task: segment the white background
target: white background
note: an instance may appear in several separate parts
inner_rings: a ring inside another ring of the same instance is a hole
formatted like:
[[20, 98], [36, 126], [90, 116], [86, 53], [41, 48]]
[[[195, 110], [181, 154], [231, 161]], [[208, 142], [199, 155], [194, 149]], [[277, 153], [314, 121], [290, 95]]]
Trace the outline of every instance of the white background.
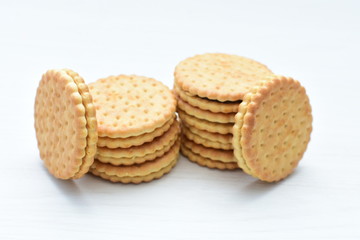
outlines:
[[[225, 239], [360, 239], [360, 109], [359, 105], [360, 1], [183, 1], [163, 1], [0, 1], [0, 137], [1, 154], [0, 177], [0, 239]], [[33, 107], [36, 88], [43, 72], [51, 68], [72, 68], [83, 76], [88, 83], [99, 78], [122, 73], [143, 75], [155, 78], [172, 87], [174, 66], [180, 61], [190, 56], [208, 52], [222, 52], [246, 56], [264, 63], [276, 73], [296, 78], [306, 87], [313, 107], [314, 129], [309, 147], [296, 172], [286, 180], [276, 184], [263, 183], [239, 171], [231, 172], [212, 170], [195, 165], [182, 157], [174, 170], [162, 179], [147, 184], [135, 185], [112, 184], [89, 175], [77, 181], [60, 181], [48, 174], [39, 158], [33, 126]]]

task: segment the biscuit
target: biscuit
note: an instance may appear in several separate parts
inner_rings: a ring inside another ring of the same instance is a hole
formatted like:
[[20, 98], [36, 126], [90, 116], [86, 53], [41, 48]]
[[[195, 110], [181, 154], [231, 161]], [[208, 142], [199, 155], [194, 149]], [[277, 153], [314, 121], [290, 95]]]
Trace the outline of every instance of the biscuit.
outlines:
[[206, 98], [221, 101], [237, 101], [242, 100], [244, 96], [250, 89], [258, 84], [261, 79], [274, 74], [265, 65], [247, 58], [234, 55], [215, 53], [209, 53], [191, 57], [181, 62], [176, 66], [174, 75], [175, 79], [175, 84], [180, 88], [185, 91], [198, 96], [202, 98]]
[[91, 173], [96, 176], [100, 177], [104, 179], [115, 183], [119, 182], [127, 184], [127, 183], [131, 183], [138, 184], [144, 182], [149, 182], [153, 180], [161, 178], [164, 175], [170, 172], [172, 168], [176, 165], [177, 161], [178, 160], [174, 160], [167, 166], [163, 168], [156, 172], [151, 173], [145, 176], [127, 177], [120, 177], [113, 175], [108, 175], [104, 172], [100, 172], [95, 169], [91, 169]]
[[182, 125], [182, 133], [190, 140], [198, 144], [200, 144], [204, 146], [204, 147], [215, 148], [215, 149], [232, 150], [233, 148], [232, 143], [224, 143], [218, 142], [203, 138], [200, 136], [196, 134], [195, 134], [184, 125]]
[[226, 162], [228, 163], [218, 161], [210, 160], [212, 159], [205, 158], [193, 152], [185, 146], [183, 145], [181, 145], [181, 150], [182, 154], [188, 158], [189, 160], [198, 164], [201, 166], [218, 169], [223, 170], [227, 169], [228, 170], [232, 170], [237, 169], [239, 168], [237, 164], [238, 163], [230, 162]]
[[239, 105], [242, 101], [230, 102], [228, 101], [224, 102], [220, 102], [216, 100], [212, 100], [205, 98], [201, 98], [195, 95], [193, 95], [184, 91], [178, 87], [179, 86], [174, 85], [174, 91], [176, 95], [184, 101], [195, 107], [199, 108], [203, 110], [207, 110], [216, 113], [237, 113]]
[[151, 154], [163, 148], [170, 142], [176, 140], [180, 132], [180, 125], [178, 121], [174, 121], [174, 122], [168, 131], [161, 136], [156, 138], [151, 142], [146, 143], [142, 145], [128, 148], [121, 148], [111, 149], [104, 147], [98, 147], [97, 154], [105, 157], [120, 158], [128, 158], [141, 157], [146, 155]]
[[129, 165], [138, 164], [142, 163], [146, 161], [150, 161], [162, 156], [167, 152], [173, 147], [176, 147], [177, 144], [180, 144], [180, 137], [176, 137], [178, 138], [172, 140], [163, 148], [158, 150], [153, 153], [145, 155], [146, 156], [136, 157], [132, 157], [128, 158], [122, 157], [123, 158], [106, 157], [97, 154], [95, 158], [99, 161], [103, 163], [109, 163], [116, 166], [121, 165]]
[[292, 79], [280, 76], [275, 76], [264, 81], [247, 94], [239, 107], [239, 112], [236, 116], [236, 122], [234, 126], [234, 137], [233, 141], [234, 149], [234, 153], [238, 161], [239, 166], [247, 173], [261, 180], [269, 182], [279, 181], [291, 174], [298, 164], [304, 153], [307, 147], [312, 129], [312, 121], [311, 108], [308, 97], [304, 89], [299, 82]]
[[194, 127], [198, 129], [207, 131], [215, 133], [226, 134], [232, 133], [233, 128], [233, 124], [231, 123], [218, 123], [212, 122], [194, 117], [183, 112], [182, 110], [178, 109], [178, 113], [181, 120], [183, 122], [187, 125]]
[[208, 120], [206, 121], [221, 123], [234, 123], [235, 121], [235, 113], [214, 113], [210, 111], [206, 110], [203, 110], [199, 108], [191, 106], [191, 105], [179, 98], [178, 101], [178, 108], [180, 109], [189, 115], [190, 115], [199, 119]]
[[172, 92], [163, 84], [154, 79], [150, 78], [133, 75], [119, 75], [101, 79], [93, 83], [89, 84], [89, 88], [92, 95], [94, 103], [96, 107], [98, 123], [98, 133], [100, 137], [120, 138], [124, 138], [132, 136], [138, 136], [145, 133], [149, 133], [162, 126], [173, 117], [176, 107], [176, 99]]
[[79, 178], [87, 172], [93, 160], [96, 150], [96, 143], [97, 139], [96, 128], [96, 117], [93, 105], [91, 101], [91, 97], [82, 78], [75, 73], [69, 70], [49, 70], [43, 75], [38, 87], [35, 102], [35, 109], [34, 113], [36, 134], [40, 156], [49, 172], [57, 178], [64, 179]]
[[233, 139], [233, 135], [231, 134], [227, 134], [213, 133], [205, 130], [201, 130], [195, 127], [190, 126], [182, 122], [182, 127], [184, 127], [188, 130], [197, 135], [205, 139], [212, 141], [219, 142], [225, 144], [232, 144]]
[[80, 170], [74, 175], [73, 179], [79, 178], [89, 171], [89, 169], [93, 162], [95, 154], [96, 154], [98, 137], [97, 132], [97, 125], [96, 112], [95, 107], [92, 100], [92, 97], [89, 91], [88, 87], [85, 83], [84, 79], [77, 73], [69, 69], [63, 69], [69, 76], [73, 78], [74, 81], [77, 85], [79, 92], [82, 97], [83, 103], [85, 107], [85, 115], [87, 123], [87, 128], [88, 132], [87, 139], [87, 145], [85, 151], [85, 156], [83, 160], [83, 164], [80, 166]]
[[173, 123], [176, 117], [175, 114], [173, 118], [172, 118], [168, 121], [162, 126], [158, 128], [156, 128], [153, 132], [147, 133], [142, 134], [142, 135], [124, 138], [118, 138], [100, 137], [97, 144], [99, 147], [116, 148], [128, 148], [134, 146], [138, 146], [148, 142], [150, 142], [154, 140], [154, 138], [161, 136], [162, 134], [168, 130]]
[[203, 145], [195, 143], [184, 136], [183, 135], [181, 141], [182, 145], [183, 145], [189, 149], [191, 149], [192, 152], [197, 154], [205, 158], [207, 158], [215, 161], [226, 162], [237, 162], [236, 158], [235, 158], [232, 150], [224, 150], [211, 148], [205, 147]]
[[[114, 166], [110, 164], [105, 164], [98, 161], [95, 161], [90, 170], [92, 173], [96, 174], [97, 172], [100, 177], [105, 177], [98, 173], [102, 173], [108, 176], [115, 176], [108, 180], [123, 182], [123, 183], [132, 182], [137, 183], [143, 178], [148, 176], [151, 174], [158, 172], [167, 167], [176, 163], [179, 153], [179, 144], [178, 144], [174, 147], [164, 155], [160, 157], [153, 161], [149, 161], [141, 164], [137, 164], [128, 166]], [[167, 171], [163, 171], [163, 173]]]

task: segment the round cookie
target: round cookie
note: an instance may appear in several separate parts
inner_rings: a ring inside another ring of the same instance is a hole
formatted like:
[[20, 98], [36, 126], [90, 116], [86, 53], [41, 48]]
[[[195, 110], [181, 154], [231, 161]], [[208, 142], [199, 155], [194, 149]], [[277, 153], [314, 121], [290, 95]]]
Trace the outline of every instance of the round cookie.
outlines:
[[204, 146], [204, 147], [215, 148], [215, 149], [232, 150], [233, 148], [232, 143], [224, 143], [218, 142], [203, 138], [200, 136], [196, 134], [195, 134], [184, 125], [182, 125], [182, 133], [190, 140], [198, 144], [200, 144]]
[[291, 78], [276, 76], [262, 83], [247, 94], [239, 107], [239, 112], [236, 116], [236, 122], [234, 126], [234, 136], [233, 141], [234, 149], [234, 153], [238, 161], [239, 166], [247, 173], [261, 180], [269, 182], [279, 181], [291, 174], [298, 164], [304, 153], [307, 147], [312, 129], [312, 118], [310, 102], [304, 88], [296, 81]]
[[126, 177], [119, 177], [115, 175], [109, 175], [105, 172], [100, 172], [95, 169], [91, 169], [91, 173], [96, 176], [100, 177], [104, 179], [115, 183], [119, 182], [127, 184], [127, 183], [131, 183], [138, 184], [144, 182], [149, 182], [153, 180], [161, 178], [161, 177], [170, 172], [172, 168], [176, 165], [177, 161], [178, 160], [175, 160], [172, 162], [167, 166], [163, 168], [156, 172], [154, 172], [144, 176]]
[[67, 74], [72, 77], [74, 81], [77, 85], [85, 107], [85, 118], [86, 116], [88, 134], [87, 137], [87, 145], [85, 149], [85, 156], [83, 160], [83, 164], [80, 166], [80, 170], [74, 175], [73, 179], [79, 178], [89, 171], [89, 169], [93, 162], [95, 154], [96, 154], [98, 137], [97, 130], [97, 125], [96, 112], [89, 89], [84, 80], [79, 74], [69, 69], [63, 69]]
[[189, 149], [191, 149], [192, 152], [197, 154], [205, 158], [207, 158], [215, 161], [226, 162], [224, 163], [231, 162], [235, 162], [236, 164], [237, 160], [235, 158], [232, 150], [224, 150], [211, 148], [205, 147], [190, 140], [183, 136], [181, 140], [182, 140], [182, 145], [183, 145]]
[[239, 105], [241, 101], [232, 102], [226, 101], [228, 102], [220, 102], [216, 100], [212, 100], [205, 98], [201, 98], [197, 96], [184, 91], [178, 87], [179, 86], [174, 85], [174, 91], [176, 95], [184, 101], [195, 107], [199, 108], [203, 110], [207, 110], [216, 113], [237, 113]]
[[36, 134], [40, 156], [49, 172], [56, 177], [62, 179], [74, 179], [79, 178], [87, 172], [94, 159], [97, 138], [96, 129], [96, 115], [90, 94], [82, 78], [70, 70], [49, 70], [43, 75], [38, 87], [35, 102], [35, 126]]
[[174, 121], [174, 122], [168, 131], [161, 136], [156, 138], [152, 141], [139, 146], [132, 147], [128, 148], [121, 148], [111, 149], [104, 147], [98, 147], [97, 154], [107, 157], [120, 158], [128, 158], [141, 157], [146, 155], [151, 154], [163, 148], [171, 142], [176, 140], [180, 132], [180, 125], [178, 121]]
[[206, 121], [221, 123], [234, 123], [235, 121], [235, 113], [214, 113], [210, 111], [206, 110], [203, 110], [199, 108], [192, 106], [188, 103], [179, 98], [178, 101], [178, 108], [190, 115], [199, 119], [208, 120]]
[[187, 125], [194, 127], [198, 129], [208, 131], [214, 133], [227, 134], [232, 133], [233, 128], [233, 124], [231, 123], [218, 123], [212, 122], [194, 117], [183, 112], [182, 110], [178, 109], [178, 113], [181, 120], [183, 122]]
[[89, 86], [97, 112], [98, 124], [98, 133], [100, 137], [123, 138], [134, 136], [138, 136], [145, 133], [149, 133], [162, 126], [173, 116], [176, 108], [176, 100], [172, 92], [167, 87], [157, 80], [150, 78], [133, 75], [119, 75], [101, 79], [93, 83], [89, 84]]
[[233, 142], [233, 135], [231, 134], [223, 134], [210, 132], [205, 130], [201, 130], [195, 127], [188, 125], [183, 122], [182, 121], [182, 126], [192, 132], [192, 133], [197, 135], [203, 138], [208, 140], [225, 144], [232, 144]]
[[99, 161], [103, 163], [109, 163], [115, 166], [123, 165], [127, 165], [140, 164], [146, 161], [150, 161], [162, 156], [167, 152], [173, 147], [177, 145], [175, 144], [180, 144], [180, 136], [176, 137], [178, 138], [172, 140], [163, 148], [158, 150], [153, 153], [138, 157], [128, 157], [130, 158], [122, 157], [118, 158], [112, 157], [108, 157], [100, 155], [96, 155], [95, 159], [96, 158]]
[[[139, 180], [147, 178], [151, 174], [158, 172], [163, 173], [161, 176], [170, 170], [172, 167], [165, 171], [166, 167], [175, 165], [178, 158], [180, 144], [176, 144], [173, 148], [164, 155], [160, 157], [153, 161], [146, 162], [141, 164], [137, 164], [128, 166], [114, 166], [110, 164], [105, 164], [98, 161], [95, 161], [91, 167], [90, 171], [96, 175], [99, 175], [100, 177], [109, 176], [109, 180], [126, 183], [131, 182], [137, 183], [140, 182]], [[102, 172], [104, 174], [98, 174]], [[111, 178], [110, 176], [115, 176]]]
[[182, 154], [188, 158], [189, 160], [198, 164], [201, 166], [223, 170], [232, 170], [237, 169], [239, 168], [237, 164], [238, 163], [230, 162], [226, 162], [228, 163], [217, 161], [216, 161], [206, 158], [202, 157], [202, 156], [192, 152], [192, 151], [185, 146], [183, 145], [181, 145], [181, 150]]
[[174, 75], [175, 79], [175, 84], [180, 88], [185, 91], [198, 96], [202, 98], [206, 98], [221, 101], [237, 101], [242, 100], [245, 95], [250, 89], [258, 84], [263, 78], [274, 74], [265, 65], [247, 58], [234, 55], [215, 53], [209, 53], [191, 57], [181, 62], [176, 66]]
[[174, 116], [162, 126], [158, 128], [156, 128], [153, 132], [147, 133], [142, 134], [142, 135], [124, 138], [118, 138], [100, 137], [97, 144], [99, 147], [116, 148], [128, 148], [134, 146], [138, 146], [148, 142], [155, 140], [153, 139], [160, 136], [164, 133], [170, 128], [174, 121], [176, 117], [177, 116]]

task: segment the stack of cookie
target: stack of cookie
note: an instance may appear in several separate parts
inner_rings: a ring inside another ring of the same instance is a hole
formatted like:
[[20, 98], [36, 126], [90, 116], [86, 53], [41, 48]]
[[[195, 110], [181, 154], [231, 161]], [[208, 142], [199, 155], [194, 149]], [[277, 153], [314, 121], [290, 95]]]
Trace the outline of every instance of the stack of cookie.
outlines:
[[105, 179], [115, 182], [130, 183], [135, 183], [146, 182], [159, 178], [171, 170], [177, 161], [180, 144], [180, 127], [175, 115], [176, 105], [176, 99], [170, 90], [164, 85], [154, 79], [150, 78], [132, 75], [120, 75], [101, 79], [88, 85], [96, 108], [96, 112], [98, 123], [98, 132], [99, 138], [97, 144], [97, 152], [94, 163], [90, 169], [93, 174]]
[[267, 76], [274, 74], [264, 65], [253, 60], [235, 55], [219, 54], [204, 54], [189, 58], [181, 62], [176, 66], [174, 90], [178, 99], [178, 111], [182, 126], [183, 134], [181, 148], [182, 153], [192, 161], [204, 166], [221, 169], [234, 169], [238, 168], [238, 164], [233, 152], [233, 128], [235, 121], [235, 116], [239, 109], [239, 105], [242, 101], [246, 93]]

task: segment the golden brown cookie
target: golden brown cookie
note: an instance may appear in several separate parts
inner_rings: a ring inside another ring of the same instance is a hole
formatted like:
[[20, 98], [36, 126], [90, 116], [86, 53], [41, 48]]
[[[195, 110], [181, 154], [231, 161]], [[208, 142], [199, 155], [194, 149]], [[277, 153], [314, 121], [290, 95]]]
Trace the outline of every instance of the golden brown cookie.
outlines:
[[201, 156], [193, 152], [184, 145], [181, 145], [181, 151], [183, 155], [187, 157], [190, 161], [194, 162], [202, 166], [223, 170], [227, 169], [228, 170], [232, 170], [237, 169], [239, 168], [237, 164], [238, 163], [231, 162], [227, 162], [227, 163], [219, 161], [215, 161]]
[[153, 180], [161, 178], [161, 177], [170, 172], [172, 168], [176, 165], [177, 161], [178, 160], [175, 160], [172, 162], [167, 166], [163, 168], [156, 172], [151, 173], [145, 176], [125, 177], [119, 177], [115, 175], [109, 175], [108, 176], [106, 172], [100, 172], [95, 169], [91, 169], [91, 173], [104, 179], [115, 183], [119, 182], [127, 184], [127, 183], [131, 183], [138, 184], [144, 182], [149, 182]]
[[205, 130], [201, 130], [195, 127], [188, 125], [183, 122], [182, 121], [182, 126], [183, 126], [190, 131], [195, 134], [205, 139], [207, 139], [211, 141], [219, 142], [225, 144], [231, 144], [232, 146], [233, 135], [231, 134], [223, 134], [210, 132]]
[[97, 148], [98, 135], [97, 134], [97, 125], [96, 112], [89, 89], [84, 80], [79, 74], [69, 69], [63, 69], [67, 74], [72, 77], [77, 86], [85, 107], [85, 115], [87, 123], [87, 128], [88, 132], [87, 139], [87, 145], [85, 151], [86, 153], [79, 171], [74, 175], [73, 180], [81, 177], [88, 172], [90, 167], [93, 163]]
[[101, 79], [93, 83], [89, 84], [89, 86], [97, 112], [98, 124], [98, 133], [100, 137], [123, 138], [141, 135], [145, 133], [149, 133], [162, 126], [173, 117], [176, 107], [176, 100], [172, 92], [163, 84], [155, 79], [133, 75], [119, 75]]
[[255, 86], [265, 77], [273, 74], [265, 65], [247, 58], [234, 55], [215, 53], [209, 53], [191, 57], [181, 62], [176, 66], [174, 75], [175, 77], [175, 84], [180, 88], [185, 91], [198, 96], [202, 98], [206, 98], [221, 101], [237, 101], [242, 100], [244, 96], [251, 88]]
[[310, 138], [310, 134], [312, 130], [312, 119], [311, 108], [308, 97], [304, 89], [299, 82], [292, 79], [280, 76], [276, 76], [265, 81], [248, 93], [239, 107], [239, 112], [236, 116], [236, 122], [234, 128], [234, 152], [240, 167], [247, 173], [264, 181], [271, 182], [278, 181], [286, 177], [291, 174], [302, 157], [305, 151]]
[[97, 154], [95, 158], [99, 161], [103, 163], [109, 163], [116, 166], [121, 165], [127, 165], [140, 164], [146, 161], [150, 161], [162, 156], [172, 148], [172, 147], [176, 147], [177, 144], [180, 144], [180, 137], [179, 135], [176, 139], [172, 139], [164, 148], [158, 150], [153, 153], [138, 157], [131, 157], [127, 158], [123, 157], [118, 158], [112, 157], [108, 157]]
[[146, 155], [151, 154], [163, 148], [171, 142], [176, 140], [180, 132], [180, 125], [178, 121], [174, 121], [173, 125], [172, 125], [168, 131], [161, 136], [157, 137], [151, 142], [146, 143], [142, 145], [128, 148], [121, 148], [111, 149], [104, 147], [98, 147], [97, 154], [105, 157], [120, 158], [128, 158], [141, 157]]
[[203, 110], [199, 108], [192, 106], [188, 103], [179, 98], [178, 99], [178, 108], [180, 109], [189, 115], [190, 115], [199, 119], [207, 120], [207, 121], [219, 123], [234, 123], [235, 121], [235, 113], [214, 113], [212, 112], [207, 110]]
[[93, 160], [96, 150], [96, 143], [97, 139], [96, 128], [96, 117], [90, 94], [82, 78], [77, 74], [69, 70], [49, 70], [43, 76], [38, 86], [35, 102], [35, 127], [40, 155], [50, 173], [56, 177], [62, 179], [79, 178], [87, 172]]
[[216, 113], [237, 113], [239, 105], [242, 101], [230, 102], [231, 101], [222, 102], [205, 98], [201, 98], [197, 96], [184, 91], [178, 87], [179, 86], [174, 85], [174, 91], [178, 97], [179, 98], [193, 106], [201, 109], [210, 111]]
[[232, 150], [233, 148], [232, 143], [223, 143], [215, 141], [210, 140], [202, 137], [194, 133], [184, 125], [182, 125], [182, 133], [190, 140], [198, 144], [200, 144], [204, 146], [204, 147], [215, 148], [215, 149]]
[[182, 136], [181, 143], [193, 152], [205, 158], [211, 159], [211, 160], [223, 162], [227, 163], [228, 162], [232, 162], [236, 163], [237, 161], [235, 158], [232, 150], [228, 150], [216, 149], [208, 147], [204, 147], [203, 145], [195, 143], [184, 136]]
[[118, 138], [100, 137], [97, 144], [99, 147], [116, 148], [128, 148], [134, 146], [138, 146], [143, 144], [149, 142], [153, 141], [155, 138], [160, 136], [166, 132], [170, 128], [174, 121], [176, 117], [175, 114], [173, 118], [172, 118], [168, 121], [162, 126], [158, 128], [156, 128], [153, 132], [147, 133], [137, 136], [130, 137], [124, 138]]
[[[176, 144], [176, 147], [174, 147], [164, 155], [160, 157], [153, 161], [149, 161], [141, 164], [137, 164], [128, 166], [115, 166], [108, 164], [102, 163], [98, 161], [95, 161], [90, 170], [94, 174], [109, 180], [117, 182], [130, 183], [128, 182], [138, 183], [144, 181], [148, 181], [161, 176], [170, 170], [176, 162], [178, 158], [179, 152], [179, 144]], [[157, 176], [155, 173], [163, 173]], [[170, 168], [166, 168], [170, 166]]]
[[212, 122], [194, 117], [183, 112], [182, 110], [178, 109], [178, 113], [181, 120], [183, 122], [187, 125], [194, 127], [198, 129], [208, 131], [214, 133], [227, 134], [232, 133], [233, 124], [231, 123], [218, 123]]

